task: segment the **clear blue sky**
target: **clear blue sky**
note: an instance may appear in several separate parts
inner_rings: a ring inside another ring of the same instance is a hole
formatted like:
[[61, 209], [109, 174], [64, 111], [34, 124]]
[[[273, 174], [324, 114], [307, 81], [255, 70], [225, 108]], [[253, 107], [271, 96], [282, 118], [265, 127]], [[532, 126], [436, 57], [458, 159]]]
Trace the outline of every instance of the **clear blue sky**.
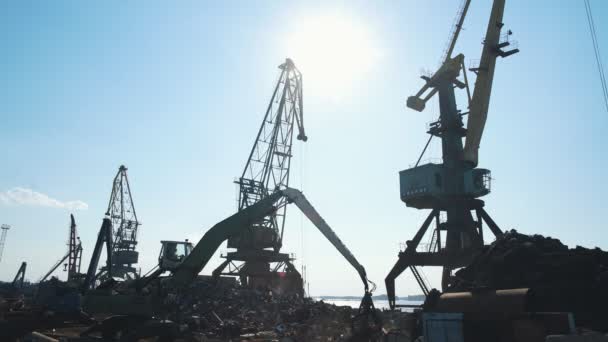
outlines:
[[[234, 178], [240, 174], [277, 76], [277, 65], [290, 55], [303, 72], [306, 127], [310, 141], [295, 147], [292, 185], [302, 190], [368, 270], [371, 279], [381, 285], [377, 293], [385, 293], [383, 279], [396, 260], [400, 242], [410, 239], [427, 213], [408, 208], [398, 199], [398, 172], [414, 163], [426, 140], [425, 125], [438, 115], [435, 102], [422, 114], [405, 109], [405, 99], [421, 87], [420, 68], [435, 69], [459, 2], [431, 1], [341, 2], [260, 2], [140, 1], [58, 2], [4, 1], [0, 6], [0, 76], [1, 151], [0, 200], [19, 186], [61, 201], [83, 201], [89, 209], [74, 211], [85, 250], [83, 263], [86, 267], [110, 194], [112, 179], [120, 163], [127, 165], [141, 228], [141, 266], [145, 272], [155, 264], [161, 239], [199, 238], [207, 228], [236, 211]], [[505, 16], [506, 27], [514, 31], [522, 52], [498, 63], [486, 133], [482, 142], [480, 165], [494, 171], [493, 193], [487, 197], [487, 208], [501, 227], [554, 236], [571, 245], [608, 247], [604, 211], [608, 189], [605, 133], [608, 126], [582, 0], [538, 1], [508, 0]], [[59, 202], [28, 205], [0, 201], [0, 222], [12, 224], [0, 269], [0, 280], [12, 279], [22, 259], [28, 262], [27, 279], [36, 280], [65, 253], [70, 211]], [[308, 265], [311, 294], [359, 294], [362, 289], [356, 274], [331, 246], [293, 207], [289, 212], [285, 251], [294, 253]], [[478, 60], [492, 1], [473, 1], [456, 51]], [[608, 67], [608, 1], [592, 0], [604, 65]], [[332, 21], [348, 23], [339, 26], [337, 37], [346, 40], [346, 51], [316, 45], [315, 22], [332, 28]], [[398, 280], [398, 294], [419, 293], [409, 272]], [[209, 273], [220, 261], [216, 257], [203, 272]], [[424, 271], [438, 285], [437, 271]], [[439, 145], [432, 146], [430, 156], [439, 156]]]

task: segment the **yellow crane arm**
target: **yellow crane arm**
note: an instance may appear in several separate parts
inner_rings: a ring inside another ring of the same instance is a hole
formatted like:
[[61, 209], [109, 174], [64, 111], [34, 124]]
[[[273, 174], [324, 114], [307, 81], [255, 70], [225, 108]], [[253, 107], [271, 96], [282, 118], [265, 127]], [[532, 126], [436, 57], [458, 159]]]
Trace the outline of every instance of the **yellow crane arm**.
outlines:
[[500, 50], [510, 44], [507, 42], [500, 43], [503, 16], [505, 4], [505, 0], [494, 0], [488, 25], [481, 57], [479, 67], [472, 69], [477, 75], [469, 110], [469, 115], [467, 125], [467, 132], [464, 150], [463, 159], [476, 167], [478, 163], [478, 152], [487, 117], [496, 62], [497, 56], [506, 57], [519, 51], [520, 50], [516, 49], [506, 52]]

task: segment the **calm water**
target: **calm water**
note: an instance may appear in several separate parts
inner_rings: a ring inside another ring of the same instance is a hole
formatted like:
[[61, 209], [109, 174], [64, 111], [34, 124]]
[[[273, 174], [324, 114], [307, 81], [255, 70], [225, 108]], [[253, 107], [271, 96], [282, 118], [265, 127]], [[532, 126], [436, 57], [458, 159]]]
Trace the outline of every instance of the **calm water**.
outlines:
[[[358, 308], [360, 304], [360, 300], [345, 300], [341, 299], [337, 300], [327, 299], [323, 299], [324, 302], [332, 304], [339, 306], [349, 306], [354, 308]], [[389, 305], [387, 300], [374, 300], [374, 306], [378, 309], [389, 309]], [[420, 301], [397, 300], [398, 305], [420, 305], [423, 303]], [[402, 308], [402, 311], [411, 311], [411, 308]], [[319, 298], [315, 298], [315, 300], [322, 300]]]

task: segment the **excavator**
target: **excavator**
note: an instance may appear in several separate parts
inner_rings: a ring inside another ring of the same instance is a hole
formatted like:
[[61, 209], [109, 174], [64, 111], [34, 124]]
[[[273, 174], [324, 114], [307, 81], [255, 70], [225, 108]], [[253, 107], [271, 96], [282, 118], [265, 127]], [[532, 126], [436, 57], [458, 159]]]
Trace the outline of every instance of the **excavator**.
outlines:
[[[127, 281], [115, 286], [106, 286], [102, 284], [95, 289], [83, 288], [83, 310], [90, 314], [106, 314], [119, 315], [124, 319], [131, 317], [151, 317], [162, 314], [164, 294], [181, 292], [194, 281], [224, 241], [244, 231], [254, 223], [280, 209], [282, 205], [294, 203], [357, 271], [363, 283], [364, 293], [360, 307], [353, 321], [353, 328], [358, 332], [367, 332], [379, 329], [382, 323], [376, 313], [372, 299], [375, 284], [368, 279], [365, 269], [300, 191], [292, 188], [287, 188], [282, 190], [278, 190], [250, 206], [221, 221], [208, 230], [195, 246], [188, 242], [170, 241], [163, 241], [158, 268], [149, 275], [132, 281]], [[100, 234], [100, 241], [105, 239], [108, 229], [107, 219], [104, 219], [105, 227]], [[103, 243], [98, 243], [93, 255], [100, 255]], [[117, 324], [116, 320], [107, 326], [125, 326], [124, 322]], [[160, 275], [170, 271], [170, 276], [161, 278]], [[147, 286], [154, 282], [160, 286], [154, 287]], [[175, 253], [179, 248], [183, 253]]]

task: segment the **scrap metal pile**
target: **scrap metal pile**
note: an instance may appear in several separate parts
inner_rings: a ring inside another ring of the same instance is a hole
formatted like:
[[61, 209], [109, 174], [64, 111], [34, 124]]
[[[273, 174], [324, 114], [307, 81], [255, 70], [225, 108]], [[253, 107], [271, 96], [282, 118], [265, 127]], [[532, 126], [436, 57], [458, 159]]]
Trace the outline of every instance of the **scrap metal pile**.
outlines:
[[[178, 295], [170, 294], [166, 297], [164, 303], [169, 312], [153, 319], [135, 316], [127, 316], [97, 317], [97, 321], [65, 320], [66, 315], [60, 315], [49, 309], [22, 308], [18, 311], [6, 312], [0, 315], [0, 332], [3, 340], [12, 340], [21, 336], [29, 336], [28, 332], [37, 331], [48, 337], [73, 341], [114, 340], [124, 340], [125, 336], [139, 336], [143, 337], [160, 336], [169, 341], [226, 341], [230, 340], [247, 341], [352, 341], [352, 317], [358, 311], [349, 307], [343, 307], [293, 295], [278, 295], [270, 290], [254, 289], [243, 287], [233, 283], [212, 284], [208, 281], [196, 281], [185, 291]], [[131, 329], [122, 329], [124, 336], [115, 335], [113, 331], [120, 325], [128, 324]]]
[[247, 340], [314, 341], [336, 341], [348, 339], [351, 331], [351, 317], [356, 311], [348, 307], [341, 307], [293, 295], [278, 296], [271, 291], [251, 289], [238, 286], [224, 286], [214, 287], [199, 283], [186, 294], [177, 299], [174, 314], [169, 318], [187, 325], [189, 330], [195, 335], [217, 340], [236, 339]]
[[530, 312], [573, 312], [577, 325], [601, 331], [608, 331], [608, 259], [608, 253], [597, 248], [589, 249], [578, 246], [572, 249], [556, 239], [539, 235], [525, 235], [512, 230], [500, 237], [491, 245], [485, 247], [474, 259], [470, 265], [455, 273], [456, 281], [446, 292], [479, 291], [485, 289], [498, 290], [503, 289], [530, 288], [528, 304]]

